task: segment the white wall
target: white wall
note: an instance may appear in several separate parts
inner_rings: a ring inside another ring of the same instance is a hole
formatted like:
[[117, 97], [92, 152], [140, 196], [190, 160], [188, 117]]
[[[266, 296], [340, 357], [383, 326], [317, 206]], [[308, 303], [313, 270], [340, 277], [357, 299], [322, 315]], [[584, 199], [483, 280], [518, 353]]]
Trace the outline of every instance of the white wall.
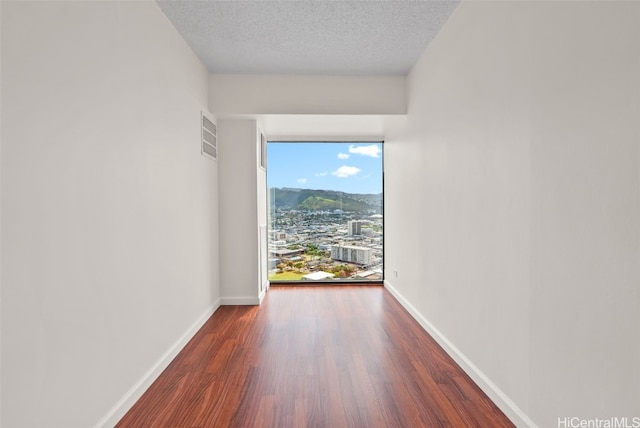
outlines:
[[[534, 173], [531, 189], [532, 220], [531, 271], [532, 275], [531, 306], [535, 322], [531, 322], [531, 412], [543, 424], [554, 415], [623, 415], [640, 417], [640, 355], [639, 351], [640, 309], [640, 170], [638, 162], [640, 147], [640, 3], [590, 3], [547, 5], [535, 10], [537, 23], [543, 24], [549, 33], [564, 37], [535, 39], [532, 48], [533, 57], [546, 59], [537, 61], [532, 79], [532, 104], [535, 108], [531, 148], [531, 166]], [[567, 24], [571, 26], [570, 36], [566, 32]]]
[[557, 426], [558, 417], [585, 417], [640, 416], [640, 321], [639, 317], [640, 251], [640, 4], [627, 2], [468, 2], [461, 5], [408, 76], [408, 117], [406, 123], [390, 120], [385, 149], [386, 282], [423, 323], [448, 347], [519, 425]]
[[379, 141], [384, 140], [384, 130], [385, 122], [389, 116], [385, 115], [323, 115], [301, 114], [299, 115], [266, 115], [260, 117], [263, 128], [270, 140], [275, 141]]
[[[263, 170], [259, 175], [257, 162], [258, 132], [256, 119], [221, 119], [218, 123], [218, 130], [220, 221], [221, 226], [220, 233], [220, 287], [222, 304], [232, 305], [241, 304], [259, 304], [259, 224], [266, 223], [266, 219], [260, 220], [258, 202], [260, 193], [258, 188], [259, 178], [265, 175]], [[267, 192], [265, 187], [261, 192]]]
[[303, 76], [281, 75], [229, 75], [211, 74], [210, 79], [210, 107], [212, 112], [217, 115], [252, 114], [406, 114], [405, 76]]
[[111, 426], [163, 364], [216, 305], [218, 296], [216, 164], [200, 156], [200, 112], [208, 103], [208, 73], [153, 2], [15, 2], [2, 1], [2, 247], [2, 427], [90, 427], [102, 422]]

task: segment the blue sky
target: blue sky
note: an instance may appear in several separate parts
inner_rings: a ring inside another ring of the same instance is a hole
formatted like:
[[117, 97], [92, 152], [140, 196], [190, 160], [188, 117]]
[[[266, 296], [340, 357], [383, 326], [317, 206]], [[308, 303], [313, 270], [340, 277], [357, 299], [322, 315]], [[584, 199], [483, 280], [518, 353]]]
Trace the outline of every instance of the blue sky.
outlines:
[[267, 148], [267, 175], [268, 187], [280, 187], [334, 190], [352, 193], [382, 193], [382, 144], [373, 142], [353, 143], [311, 143], [307, 142], [295, 143], [273, 143], [269, 142]]

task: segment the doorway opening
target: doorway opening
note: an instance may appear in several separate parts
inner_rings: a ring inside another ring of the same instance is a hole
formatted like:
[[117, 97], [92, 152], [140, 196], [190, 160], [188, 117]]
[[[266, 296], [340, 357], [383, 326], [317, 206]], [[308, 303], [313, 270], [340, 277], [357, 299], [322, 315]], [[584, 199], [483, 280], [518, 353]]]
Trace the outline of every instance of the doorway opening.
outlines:
[[384, 246], [383, 147], [383, 141], [313, 142], [268, 141], [267, 146], [267, 175], [269, 280], [271, 284], [330, 283], [379, 283], [383, 282]]

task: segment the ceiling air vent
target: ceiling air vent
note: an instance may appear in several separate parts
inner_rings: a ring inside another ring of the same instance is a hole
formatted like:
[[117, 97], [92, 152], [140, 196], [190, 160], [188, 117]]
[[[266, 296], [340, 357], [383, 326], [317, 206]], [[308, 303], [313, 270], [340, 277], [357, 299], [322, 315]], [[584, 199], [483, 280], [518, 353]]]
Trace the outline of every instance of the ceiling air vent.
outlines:
[[216, 160], [217, 158], [217, 128], [214, 122], [211, 120], [202, 112], [201, 117], [202, 121], [201, 150], [202, 155], [211, 159]]

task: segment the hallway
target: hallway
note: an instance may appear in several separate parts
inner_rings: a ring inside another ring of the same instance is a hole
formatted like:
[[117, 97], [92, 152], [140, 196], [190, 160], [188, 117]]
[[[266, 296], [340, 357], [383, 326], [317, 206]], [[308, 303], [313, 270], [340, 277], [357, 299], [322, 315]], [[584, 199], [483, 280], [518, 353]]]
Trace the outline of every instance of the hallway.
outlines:
[[261, 306], [224, 306], [218, 309], [166, 370], [119, 423], [118, 427], [450, 427], [509, 427], [513, 425], [502, 413], [384, 288], [379, 286], [272, 287]]

